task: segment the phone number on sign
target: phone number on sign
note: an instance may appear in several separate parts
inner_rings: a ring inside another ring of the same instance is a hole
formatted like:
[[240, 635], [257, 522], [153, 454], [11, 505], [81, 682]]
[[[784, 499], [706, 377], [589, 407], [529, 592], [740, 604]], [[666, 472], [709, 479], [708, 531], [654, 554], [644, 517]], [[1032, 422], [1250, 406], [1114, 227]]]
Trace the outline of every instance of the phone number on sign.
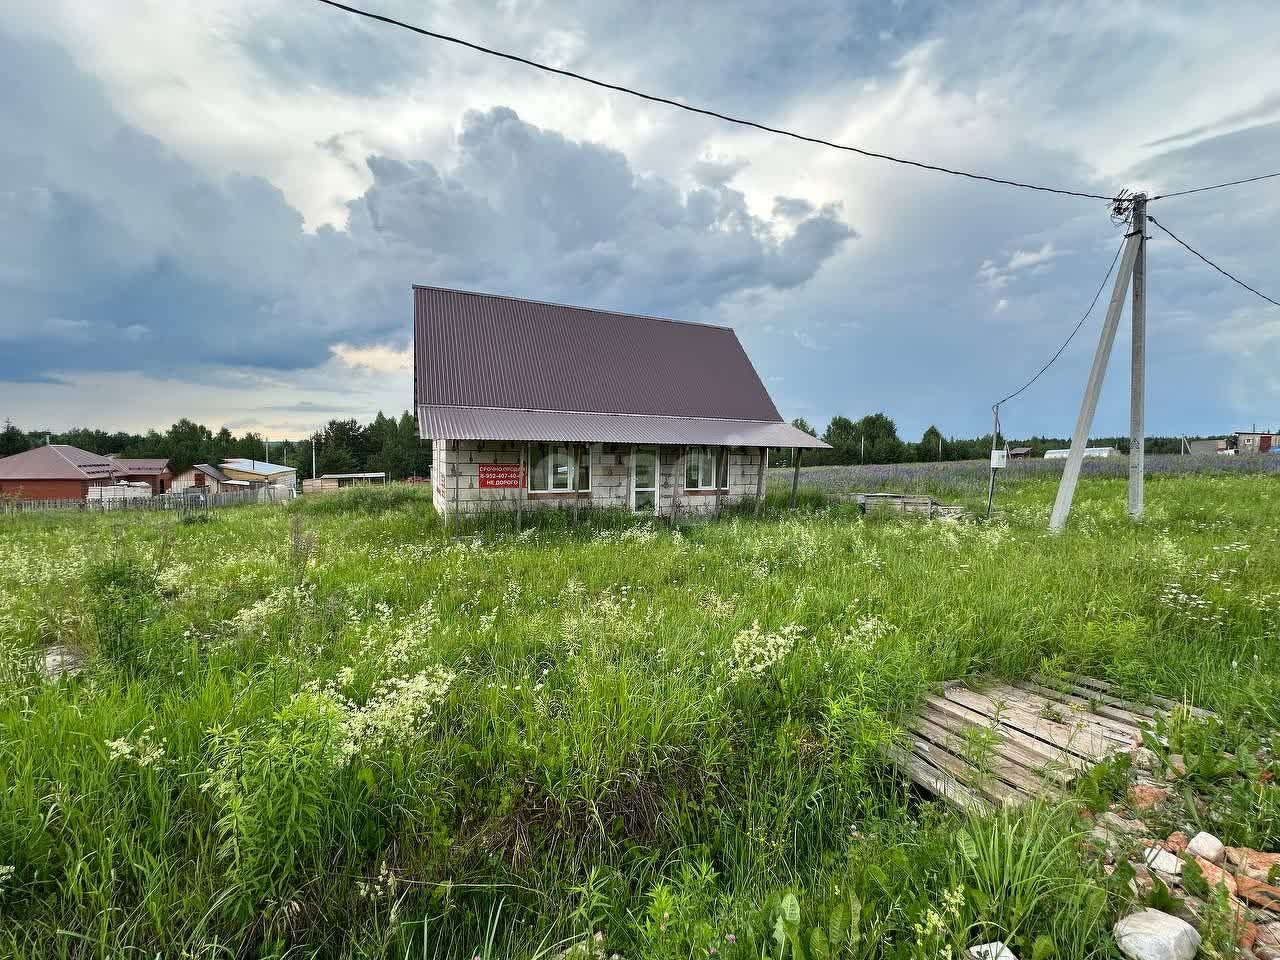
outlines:
[[516, 489], [522, 485], [522, 468], [518, 465], [488, 464], [479, 464], [478, 469], [479, 488], [497, 488]]

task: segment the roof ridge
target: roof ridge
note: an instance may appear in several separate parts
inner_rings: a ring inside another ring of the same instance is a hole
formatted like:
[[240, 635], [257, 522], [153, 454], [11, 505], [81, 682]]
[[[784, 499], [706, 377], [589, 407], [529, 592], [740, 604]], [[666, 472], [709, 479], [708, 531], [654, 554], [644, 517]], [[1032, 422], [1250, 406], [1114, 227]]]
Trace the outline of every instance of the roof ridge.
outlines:
[[88, 478], [88, 474], [81, 465], [76, 463], [62, 451], [61, 447], [68, 446], [72, 446], [67, 444], [48, 444], [52, 449], [74, 469], [82, 475]]
[[780, 415], [777, 420], [735, 417], [714, 417], [687, 415], [657, 414], [634, 412], [596, 411], [574, 410], [549, 408], [513, 407], [471, 404], [433, 403], [418, 403], [417, 407], [446, 407], [455, 409], [510, 411], [528, 413], [549, 413], [588, 416], [615, 416], [668, 419], [677, 420], [709, 420], [764, 424], [787, 423]]
[[737, 339], [736, 331], [732, 326], [628, 312], [599, 307], [589, 307], [578, 304], [571, 304], [525, 297], [415, 283], [411, 288], [415, 290], [427, 290], [493, 299], [498, 299], [544, 306], [549, 306], [591, 313], [603, 313], [615, 316], [702, 327], [725, 331], [731, 334]]

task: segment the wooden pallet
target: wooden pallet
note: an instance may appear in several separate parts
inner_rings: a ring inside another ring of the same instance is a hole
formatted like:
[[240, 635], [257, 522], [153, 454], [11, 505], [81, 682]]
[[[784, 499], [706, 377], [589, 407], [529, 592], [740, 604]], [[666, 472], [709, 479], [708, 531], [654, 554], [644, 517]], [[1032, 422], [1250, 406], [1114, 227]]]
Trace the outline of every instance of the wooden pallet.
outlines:
[[[1142, 730], [1178, 704], [1155, 697], [1151, 706], [1116, 698], [1108, 682], [1080, 677], [1055, 689], [1027, 681], [974, 690], [956, 683], [929, 697], [908, 727], [909, 743], [895, 752], [894, 759], [913, 782], [956, 807], [976, 812], [988, 812], [997, 807], [1015, 807], [1035, 797], [1061, 797], [1076, 777], [1102, 761], [1141, 743]], [[1192, 707], [1194, 715], [1209, 716], [1209, 712]]]

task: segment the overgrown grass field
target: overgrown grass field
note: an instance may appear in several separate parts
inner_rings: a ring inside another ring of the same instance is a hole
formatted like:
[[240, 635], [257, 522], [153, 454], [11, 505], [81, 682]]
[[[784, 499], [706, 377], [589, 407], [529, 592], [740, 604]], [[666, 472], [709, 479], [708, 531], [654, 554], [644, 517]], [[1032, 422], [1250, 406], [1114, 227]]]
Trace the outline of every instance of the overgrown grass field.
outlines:
[[[872, 517], [808, 494], [793, 514], [772, 501], [759, 519], [741, 514], [677, 529], [610, 516], [549, 517], [517, 534], [508, 519], [445, 532], [421, 490], [392, 487], [308, 498], [289, 507], [234, 507], [187, 525], [168, 515], [32, 515], [0, 521], [0, 953], [24, 957], [786, 957], [957, 957], [969, 944], [1004, 938], [1025, 958], [1111, 956], [1110, 924], [1129, 895], [1079, 843], [1087, 826], [1071, 806], [970, 822], [910, 791], [885, 755], [929, 685], [949, 679], [1083, 673], [1218, 710], [1228, 745], [1249, 747], [1280, 723], [1280, 482], [1271, 475], [1157, 477], [1148, 484], [1148, 518], [1136, 525], [1123, 514], [1123, 480], [1085, 479], [1069, 532], [1055, 539], [1044, 531], [1053, 480], [1031, 478], [1003, 491], [1000, 518], [987, 524]], [[1278, 788], [1261, 783], [1204, 811], [1224, 841], [1274, 847], [1280, 840]], [[87, 656], [80, 674], [49, 680], [38, 667], [50, 644], [71, 644]]]

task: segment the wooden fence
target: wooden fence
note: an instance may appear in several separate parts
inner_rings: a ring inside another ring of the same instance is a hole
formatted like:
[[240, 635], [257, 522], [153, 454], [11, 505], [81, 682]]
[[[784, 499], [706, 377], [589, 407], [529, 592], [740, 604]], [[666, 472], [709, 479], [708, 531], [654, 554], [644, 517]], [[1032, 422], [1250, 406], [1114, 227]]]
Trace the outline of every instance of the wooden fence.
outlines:
[[170, 493], [147, 497], [106, 497], [102, 499], [40, 499], [26, 500], [0, 498], [0, 514], [12, 515], [29, 512], [53, 510], [71, 510], [99, 512], [174, 511], [190, 513], [230, 506], [265, 503], [282, 503], [294, 498], [297, 494], [292, 488], [270, 485], [253, 489], [212, 494]]

